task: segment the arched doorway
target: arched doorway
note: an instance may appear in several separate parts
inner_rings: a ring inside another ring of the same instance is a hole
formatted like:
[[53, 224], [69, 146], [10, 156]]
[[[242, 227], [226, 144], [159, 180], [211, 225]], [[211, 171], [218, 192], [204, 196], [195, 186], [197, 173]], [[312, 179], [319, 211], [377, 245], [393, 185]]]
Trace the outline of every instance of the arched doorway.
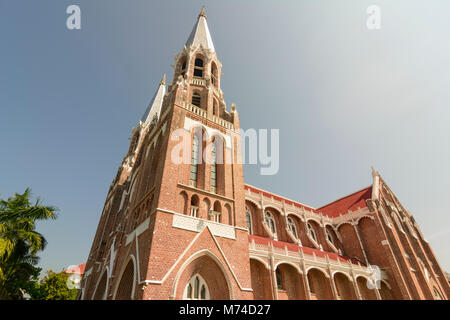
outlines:
[[340, 272], [337, 272], [333, 277], [337, 292], [338, 298], [340, 300], [356, 300], [357, 298], [352, 284], [349, 278], [344, 274]]
[[280, 263], [277, 268], [278, 274], [277, 280], [278, 294], [278, 299], [297, 300], [302, 300], [306, 299], [306, 292], [303, 283], [302, 278], [303, 276], [296, 268], [289, 264], [285, 263]]
[[135, 283], [134, 264], [134, 260], [130, 259], [125, 268], [120, 279], [120, 281], [117, 288], [114, 300], [128, 300], [133, 299], [134, 289]]
[[259, 300], [269, 300], [273, 299], [272, 294], [272, 288], [270, 278], [270, 272], [265, 265], [261, 262], [255, 259], [250, 258], [250, 262], [251, 282], [254, 295], [254, 299]]
[[[227, 275], [225, 274], [226, 270], [218, 259], [218, 258], [209, 252], [206, 252], [192, 259], [192, 261], [188, 260], [188, 264], [180, 270], [175, 283], [176, 288], [175, 295], [175, 299], [200, 299], [223, 300], [227, 300], [231, 298], [231, 292], [230, 283]], [[203, 299], [202, 296], [202, 288], [203, 290]]]
[[324, 272], [315, 268], [311, 268], [307, 273], [307, 277], [311, 296], [311, 300], [333, 300], [333, 295], [329, 279]]

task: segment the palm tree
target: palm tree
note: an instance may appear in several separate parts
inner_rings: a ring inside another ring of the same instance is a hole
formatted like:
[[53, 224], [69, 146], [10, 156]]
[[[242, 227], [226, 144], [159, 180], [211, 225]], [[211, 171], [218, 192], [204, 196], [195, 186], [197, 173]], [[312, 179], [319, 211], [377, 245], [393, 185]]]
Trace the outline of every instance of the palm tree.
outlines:
[[23, 295], [23, 289], [32, 277], [37, 278], [40, 269], [35, 267], [39, 259], [36, 254], [40, 251], [44, 249], [47, 243], [43, 235], [34, 230], [36, 221], [41, 220], [55, 219], [57, 209], [51, 206], [42, 206], [39, 198], [33, 206], [30, 201], [31, 192], [28, 187], [23, 194], [16, 194], [6, 200], [0, 199], [0, 299], [21, 299]]

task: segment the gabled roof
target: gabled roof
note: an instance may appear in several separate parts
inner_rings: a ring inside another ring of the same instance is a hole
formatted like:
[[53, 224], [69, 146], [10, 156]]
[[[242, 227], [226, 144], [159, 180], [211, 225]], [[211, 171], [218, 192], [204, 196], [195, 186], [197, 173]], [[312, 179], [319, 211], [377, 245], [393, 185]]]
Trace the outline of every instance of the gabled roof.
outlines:
[[317, 212], [320, 212], [327, 216], [332, 217], [337, 217], [342, 214], [342, 215], [348, 213], [348, 211], [355, 211], [359, 208], [363, 208], [367, 207], [366, 200], [371, 199], [372, 193], [372, 186], [363, 189], [341, 198], [321, 207], [316, 209]]
[[163, 99], [166, 91], [165, 82], [166, 76], [165, 74], [163, 78], [160, 83], [160, 84], [144, 114], [141, 119], [141, 122], [146, 123], [146, 122], [150, 123], [156, 115], [159, 118], [161, 110]]
[[202, 45], [206, 49], [210, 49], [213, 53], [215, 50], [210, 32], [207, 24], [206, 17], [203, 7], [199, 15], [196, 23], [185, 45], [186, 47], [193, 46]]
[[261, 189], [245, 184], [244, 186], [245, 190], [249, 190], [255, 193], [259, 193], [266, 197], [271, 198], [278, 201], [283, 201], [289, 205], [293, 205], [300, 208], [304, 208], [312, 211], [316, 213], [320, 213], [331, 218], [337, 217], [342, 214], [343, 215], [351, 211], [355, 211], [359, 208], [367, 208], [366, 200], [371, 199], [372, 193], [372, 186], [363, 189], [355, 192], [349, 195], [345, 196], [319, 208], [315, 208], [303, 204]]

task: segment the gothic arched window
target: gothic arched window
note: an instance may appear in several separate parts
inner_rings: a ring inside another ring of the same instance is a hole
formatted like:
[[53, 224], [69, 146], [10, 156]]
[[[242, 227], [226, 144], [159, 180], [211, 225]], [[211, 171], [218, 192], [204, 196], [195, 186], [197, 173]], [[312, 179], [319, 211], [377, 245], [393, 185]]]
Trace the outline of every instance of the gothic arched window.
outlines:
[[252, 227], [251, 214], [249, 209], [247, 207], [246, 210], [246, 219], [248, 231], [249, 235], [250, 234], [254, 233], [252, 231]]
[[198, 162], [199, 152], [199, 139], [198, 137], [195, 133], [193, 136], [192, 152], [191, 157], [190, 178], [190, 185], [196, 187], [197, 183]]
[[203, 70], [204, 64], [202, 59], [198, 58], [195, 59], [194, 68], [194, 77], [198, 77], [203, 78]]
[[198, 274], [196, 274], [191, 278], [186, 287], [183, 295], [183, 299], [192, 300], [209, 300], [210, 298], [209, 290], [207, 285], [204, 279]]
[[271, 213], [270, 212], [266, 212], [265, 215], [265, 222], [266, 224], [269, 228], [272, 233], [275, 234], [275, 224], [274, 219]]
[[292, 218], [288, 217], [287, 221], [288, 223], [288, 227], [291, 232], [296, 239], [298, 238], [298, 236], [295, 224]]
[[307, 226], [309, 234], [314, 241], [317, 241], [316, 235], [314, 229], [310, 223], [308, 223]]
[[328, 241], [330, 241], [333, 245], [334, 243], [333, 237], [330, 230], [326, 229], [326, 233]]
[[211, 191], [215, 193], [216, 192], [217, 184], [217, 158], [216, 142], [217, 141], [213, 140], [211, 146]]
[[277, 288], [280, 290], [284, 289], [283, 288], [282, 277], [281, 272], [279, 268], [277, 268], [276, 271], [276, 276]]
[[190, 215], [194, 217], [198, 217], [199, 201], [198, 197], [197, 195], [193, 195], [191, 199]]

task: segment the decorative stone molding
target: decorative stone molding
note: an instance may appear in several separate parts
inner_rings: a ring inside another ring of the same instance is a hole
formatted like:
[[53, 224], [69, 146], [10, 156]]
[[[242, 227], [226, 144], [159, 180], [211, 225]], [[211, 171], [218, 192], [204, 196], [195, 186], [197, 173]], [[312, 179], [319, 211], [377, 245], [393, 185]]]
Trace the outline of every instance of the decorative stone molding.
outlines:
[[127, 235], [126, 236], [126, 240], [125, 245], [128, 245], [133, 239], [141, 234], [146, 230], [147, 230], [149, 226], [150, 219], [149, 217], [143, 222], [135, 229]]
[[173, 221], [172, 226], [178, 228], [191, 231], [197, 232], [201, 232], [205, 227], [209, 227], [213, 235], [231, 239], [236, 239], [235, 228], [232, 226], [203, 219], [180, 214], [176, 213], [173, 213]]

